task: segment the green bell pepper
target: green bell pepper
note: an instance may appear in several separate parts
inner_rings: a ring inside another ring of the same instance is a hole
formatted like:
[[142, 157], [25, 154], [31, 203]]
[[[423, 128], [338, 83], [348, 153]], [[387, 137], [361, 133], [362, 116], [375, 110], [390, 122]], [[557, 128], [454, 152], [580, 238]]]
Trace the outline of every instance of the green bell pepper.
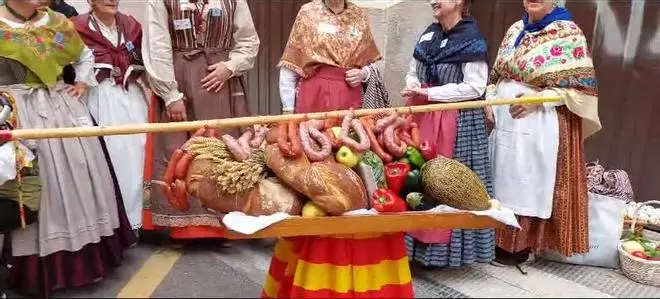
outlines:
[[411, 146], [408, 146], [405, 154], [405, 158], [407, 158], [410, 162], [411, 166], [415, 168], [420, 169], [425, 163], [425, 161], [420, 152], [415, 148]]

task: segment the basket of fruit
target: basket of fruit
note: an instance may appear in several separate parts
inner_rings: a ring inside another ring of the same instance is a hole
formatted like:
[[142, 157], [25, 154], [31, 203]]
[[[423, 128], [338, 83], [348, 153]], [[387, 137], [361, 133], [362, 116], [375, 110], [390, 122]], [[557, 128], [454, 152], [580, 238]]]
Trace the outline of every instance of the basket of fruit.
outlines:
[[[633, 229], [630, 229], [619, 246], [619, 255], [620, 265], [623, 272], [627, 277], [637, 282], [648, 285], [656, 286], [660, 286], [660, 240], [656, 236], [637, 232]], [[631, 228], [636, 226], [639, 211], [646, 205], [655, 204], [660, 204], [660, 201], [648, 201], [639, 206], [633, 215]]]

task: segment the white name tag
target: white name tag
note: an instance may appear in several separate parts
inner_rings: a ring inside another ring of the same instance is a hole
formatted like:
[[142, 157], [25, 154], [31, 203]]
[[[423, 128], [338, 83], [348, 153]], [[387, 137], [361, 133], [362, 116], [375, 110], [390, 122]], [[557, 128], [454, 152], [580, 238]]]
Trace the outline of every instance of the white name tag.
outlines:
[[420, 43], [423, 42], [432, 40], [434, 33], [435, 32], [429, 32], [427, 33], [422, 35], [419, 40]]
[[191, 4], [188, 0], [179, 0], [179, 4], [180, 10], [184, 11], [189, 10], [190, 10], [194, 7], [194, 3], [192, 7]]
[[336, 34], [338, 31], [338, 27], [334, 25], [326, 23], [320, 23], [318, 26], [318, 32], [321, 34]]
[[190, 19], [179, 19], [173, 21], [174, 29], [177, 30], [182, 30], [191, 29], [192, 27], [192, 25]]
[[222, 14], [222, 8], [211, 8], [211, 16], [214, 17], [220, 17]]
[[447, 44], [448, 40], [447, 39], [443, 39], [445, 40], [442, 40], [440, 47], [440, 48], [444, 48]]
[[92, 121], [89, 117], [85, 116], [80, 116], [82, 117], [78, 117], [76, 121], [76, 126], [79, 127], [89, 127], [93, 126], [93, 122]]

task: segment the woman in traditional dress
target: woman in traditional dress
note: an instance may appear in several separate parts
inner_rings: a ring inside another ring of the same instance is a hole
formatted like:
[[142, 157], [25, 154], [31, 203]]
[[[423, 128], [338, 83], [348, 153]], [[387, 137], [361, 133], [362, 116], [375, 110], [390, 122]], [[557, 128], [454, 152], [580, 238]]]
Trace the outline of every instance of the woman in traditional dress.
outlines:
[[[280, 89], [284, 113], [302, 113], [341, 110], [366, 106], [374, 107], [388, 105], [387, 95], [378, 91], [372, 95], [368, 87], [363, 98], [363, 87], [373, 80], [381, 80], [379, 70], [372, 64], [382, 59], [372, 35], [366, 14], [357, 6], [344, 0], [316, 0], [302, 6], [297, 16], [281, 60]], [[314, 297], [320, 298], [353, 297], [411, 298], [413, 294], [411, 277], [402, 233], [361, 235], [298, 237], [278, 240], [264, 287], [263, 296], [271, 298]], [[296, 85], [299, 90], [296, 95]]]
[[[432, 23], [421, 36], [416, 46], [406, 79], [406, 88], [402, 92], [402, 96], [409, 99], [408, 105], [425, 105], [434, 102], [452, 102], [478, 100], [483, 96], [487, 85], [488, 68], [487, 61], [487, 44], [474, 19], [469, 16], [470, 0], [437, 1], [433, 0], [431, 4], [436, 22]], [[488, 142], [484, 109], [478, 108], [415, 114], [413, 117], [420, 127], [422, 138], [435, 147], [440, 155], [455, 159], [472, 169], [486, 186], [490, 194], [492, 190], [490, 164], [488, 160]], [[412, 259], [426, 266], [449, 266], [456, 267], [477, 262], [491, 262], [495, 256], [495, 229], [473, 230], [464, 229], [411, 232], [407, 238], [407, 246]]]
[[[143, 42], [143, 57], [151, 88], [163, 100], [153, 104], [158, 122], [213, 119], [244, 116], [248, 115], [243, 75], [252, 68], [260, 44], [246, 0], [150, 0], [147, 5]], [[203, 208], [198, 199], [188, 198], [192, 207], [185, 213], [174, 209], [168, 202], [161, 188], [150, 188], [150, 199], [145, 197], [145, 228], [150, 228], [153, 215], [153, 225], [170, 228], [170, 237], [177, 239], [220, 238], [223, 234], [218, 216]], [[153, 157], [146, 157], [153, 160], [153, 180], [163, 180], [169, 157], [191, 136], [190, 132], [177, 133], [155, 134]], [[222, 132], [238, 136], [238, 129], [227, 129]], [[145, 180], [149, 186], [151, 178], [146, 173]]]
[[[87, 46], [94, 52], [96, 75], [99, 85], [90, 89], [88, 100], [88, 107], [97, 124], [103, 126], [145, 123], [147, 119], [148, 102], [142, 89], [138, 82], [144, 68], [141, 57], [141, 42], [142, 34], [141, 25], [132, 17], [118, 12], [118, 0], [89, 0], [92, 12], [72, 18], [79, 34]], [[136, 134], [123, 136], [108, 136], [104, 138], [120, 187], [124, 204], [131, 226], [135, 230], [141, 227], [143, 203], [143, 177], [145, 134]]]
[[522, 20], [511, 26], [503, 39], [490, 78], [491, 84], [487, 90], [488, 98], [512, 98], [518, 96], [560, 96], [560, 102], [530, 105], [493, 106], [492, 111], [495, 125], [491, 135], [490, 144], [494, 178], [494, 195], [503, 205], [516, 213], [522, 230], [506, 229], [498, 231], [497, 242], [498, 246], [497, 261], [504, 264], [518, 264], [528, 259], [530, 252], [538, 252], [548, 249], [554, 250], [565, 256], [588, 252], [588, 206], [584, 149], [584, 139], [601, 129], [597, 105], [597, 82], [586, 39], [580, 28], [572, 21], [570, 13], [553, 0], [523, 0], [526, 12]]
[[[112, 171], [100, 138], [53, 138], [38, 140], [25, 140], [29, 147], [36, 150], [42, 188], [38, 207], [38, 222], [21, 229], [14, 230], [6, 241], [5, 252], [9, 265], [9, 286], [32, 296], [47, 296], [54, 290], [81, 286], [98, 281], [106, 276], [108, 269], [121, 263], [123, 250], [136, 242], [127, 219]], [[15, 98], [18, 113], [17, 128], [50, 128], [81, 127], [94, 125], [84, 103], [88, 86], [95, 86], [93, 53], [81, 40], [70, 21], [60, 14], [46, 8], [39, 8], [39, 1], [8, 0], [0, 8], [0, 29], [3, 39], [0, 45], [0, 88]], [[62, 84], [61, 76], [63, 66], [74, 61], [77, 77], [75, 85]]]

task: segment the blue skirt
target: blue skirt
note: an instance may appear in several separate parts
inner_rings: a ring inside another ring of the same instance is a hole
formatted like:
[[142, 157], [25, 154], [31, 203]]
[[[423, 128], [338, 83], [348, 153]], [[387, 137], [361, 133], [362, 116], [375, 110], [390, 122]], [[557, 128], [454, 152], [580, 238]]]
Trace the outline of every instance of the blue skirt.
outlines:
[[496, 242], [494, 229], [466, 230], [456, 229], [452, 231], [450, 244], [428, 244], [417, 240], [410, 236], [406, 235], [406, 244], [408, 256], [410, 261], [416, 262], [426, 267], [459, 267], [474, 264], [475, 262], [484, 263], [488, 263], [495, 259], [495, 248]]

